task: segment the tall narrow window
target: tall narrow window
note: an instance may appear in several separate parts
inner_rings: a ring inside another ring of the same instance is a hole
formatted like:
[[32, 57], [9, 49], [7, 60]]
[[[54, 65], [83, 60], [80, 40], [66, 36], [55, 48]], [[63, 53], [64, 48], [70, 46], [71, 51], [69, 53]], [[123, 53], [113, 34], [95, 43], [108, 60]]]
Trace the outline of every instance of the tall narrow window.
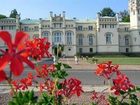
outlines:
[[81, 33], [78, 37], [78, 42], [79, 46], [82, 46], [83, 44], [83, 35]]
[[66, 32], [66, 41], [67, 45], [71, 45], [72, 43], [72, 34], [73, 36], [72, 32]]
[[53, 35], [53, 42], [59, 44], [57, 43], [61, 43], [61, 39], [62, 35], [61, 32], [54, 32]]
[[106, 44], [111, 44], [112, 43], [111, 36], [112, 38], [112, 33], [106, 33]]
[[93, 44], [93, 35], [89, 35], [89, 45], [92, 46]]
[[129, 36], [125, 36], [125, 45], [129, 45]]

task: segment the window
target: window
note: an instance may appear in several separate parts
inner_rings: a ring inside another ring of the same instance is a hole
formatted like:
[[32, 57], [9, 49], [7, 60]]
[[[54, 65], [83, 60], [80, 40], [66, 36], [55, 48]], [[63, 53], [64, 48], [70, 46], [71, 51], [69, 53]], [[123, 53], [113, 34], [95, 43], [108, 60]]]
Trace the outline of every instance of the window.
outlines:
[[93, 35], [89, 35], [89, 45], [93, 45]]
[[39, 29], [38, 25], [37, 27], [36, 25], [34, 28], [34, 31], [38, 31]]
[[79, 48], [79, 53], [82, 53], [83, 52], [82, 48]]
[[62, 37], [61, 32], [56, 32], [54, 33], [53, 34], [53, 42], [56, 43], [61, 43], [61, 35]]
[[42, 35], [42, 37], [44, 37], [48, 39], [49, 39], [49, 33], [47, 32], [43, 32]]
[[91, 54], [93, 52], [93, 48], [90, 48], [89, 51]]
[[129, 48], [126, 48], [126, 52], [129, 52]]
[[25, 26], [24, 29], [24, 31], [28, 31], [29, 30], [28, 26]]
[[83, 35], [79, 35], [78, 42], [79, 46], [82, 46], [83, 44]]
[[72, 32], [67, 32], [66, 35], [66, 41], [67, 45], [71, 45], [72, 43]]
[[83, 27], [82, 26], [78, 26], [77, 30], [83, 31], [82, 30]]
[[125, 36], [125, 45], [129, 45], [129, 36]]
[[93, 26], [88, 26], [88, 30], [93, 30]]
[[128, 31], [128, 27], [125, 27], [125, 31]]
[[107, 33], [106, 36], [106, 44], [111, 44], [112, 42], [111, 41], [112, 33]]

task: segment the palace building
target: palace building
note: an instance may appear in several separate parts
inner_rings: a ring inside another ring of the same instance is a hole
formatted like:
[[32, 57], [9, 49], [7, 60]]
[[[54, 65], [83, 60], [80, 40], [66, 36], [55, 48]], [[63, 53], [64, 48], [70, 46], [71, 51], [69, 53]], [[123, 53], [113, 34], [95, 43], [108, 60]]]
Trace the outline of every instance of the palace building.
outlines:
[[[19, 15], [17, 15], [16, 19], [14, 18], [8, 18], [0, 19], [0, 30], [6, 30], [13, 34], [13, 38], [17, 30], [21, 30], [28, 33], [30, 36], [30, 38], [37, 37], [46, 37], [51, 42], [52, 46], [56, 46], [60, 44], [64, 45], [64, 51], [67, 57], [68, 56], [72, 56], [76, 54], [77, 53], [83, 54], [104, 53], [140, 53], [140, 1], [138, 0], [129, 0], [130, 23], [119, 22], [119, 17], [117, 13], [115, 17], [109, 17], [107, 16], [103, 17], [98, 14], [97, 15], [96, 19], [91, 20], [85, 19], [87, 20], [79, 20], [75, 18], [71, 19], [67, 19], [65, 15], [66, 15], [65, 11], [62, 12], [62, 14], [57, 15], [52, 12], [50, 12], [50, 17], [47, 19], [43, 19], [41, 18], [37, 20], [31, 19], [27, 19], [21, 20]], [[3, 48], [5, 47], [5, 44], [0, 40], [0, 47]]]

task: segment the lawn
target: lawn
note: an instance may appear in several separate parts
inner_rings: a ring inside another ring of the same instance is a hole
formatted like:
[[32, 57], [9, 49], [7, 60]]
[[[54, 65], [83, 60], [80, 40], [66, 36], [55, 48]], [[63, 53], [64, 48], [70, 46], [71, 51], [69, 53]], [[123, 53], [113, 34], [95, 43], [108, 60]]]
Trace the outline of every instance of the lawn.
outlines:
[[[102, 63], [108, 61], [112, 61], [114, 65], [115, 64], [126, 65], [140, 65], [140, 57], [94, 57], [99, 60], [98, 61], [97, 63]], [[93, 63], [91, 60], [91, 59], [88, 60], [92, 63]]]

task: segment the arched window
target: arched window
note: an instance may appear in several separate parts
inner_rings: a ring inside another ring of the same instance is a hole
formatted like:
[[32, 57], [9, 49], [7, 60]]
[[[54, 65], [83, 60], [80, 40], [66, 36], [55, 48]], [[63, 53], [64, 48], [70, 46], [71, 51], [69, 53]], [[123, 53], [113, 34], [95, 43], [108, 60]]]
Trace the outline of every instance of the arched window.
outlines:
[[78, 42], [79, 46], [82, 46], [83, 44], [83, 35], [81, 34], [79, 35], [78, 36]]
[[44, 37], [48, 39], [49, 39], [49, 33], [47, 32], [43, 32], [42, 35], [43, 39]]
[[88, 37], [89, 43], [89, 45], [93, 45], [93, 35], [89, 35]]
[[129, 45], [129, 36], [125, 36], [125, 45]]
[[68, 45], [72, 45], [72, 37], [73, 33], [71, 32], [66, 32], [66, 44]]
[[53, 35], [53, 42], [56, 43], [61, 43], [62, 39], [61, 40], [62, 36], [62, 33], [60, 32], [54, 32]]
[[111, 40], [112, 34], [113, 33], [106, 33], [105, 37], [106, 35], [106, 44], [111, 44], [112, 42], [112, 38]]

